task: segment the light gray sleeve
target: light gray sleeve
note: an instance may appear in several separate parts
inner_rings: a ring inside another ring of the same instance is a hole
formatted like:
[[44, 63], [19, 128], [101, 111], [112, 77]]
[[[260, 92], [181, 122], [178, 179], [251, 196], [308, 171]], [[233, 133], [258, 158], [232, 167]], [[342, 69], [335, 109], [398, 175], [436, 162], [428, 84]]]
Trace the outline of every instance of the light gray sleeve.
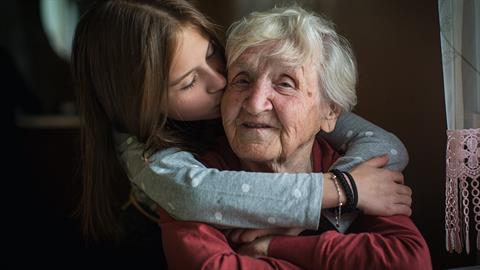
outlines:
[[323, 174], [317, 173], [301, 173], [297, 174], [275, 173], [262, 173], [230, 171], [222, 171], [207, 168], [201, 163], [195, 159], [191, 153], [172, 148], [160, 151], [151, 156], [148, 162], [142, 159], [143, 145], [131, 138], [118, 147], [120, 159], [124, 166], [131, 181], [138, 187], [151, 199], [157, 203], [176, 219], [200, 221], [223, 227], [259, 228], [282, 227], [301, 227], [309, 229], [317, 229], [319, 223], [323, 190]]
[[339, 159], [331, 166], [340, 170], [349, 171], [359, 164], [371, 158], [385, 154], [389, 154], [389, 161], [386, 168], [397, 171], [403, 170], [408, 163], [409, 157], [406, 149], [402, 142], [393, 134], [373, 124], [353, 113], [349, 112], [345, 112], [340, 115], [333, 133], [322, 133], [319, 135], [323, 138], [337, 150], [346, 151], [344, 156]]
[[[350, 112], [345, 112], [340, 115], [333, 133], [322, 133], [319, 135], [323, 138], [336, 149], [345, 152], [345, 155], [338, 159], [331, 167], [346, 171], [350, 171], [357, 165], [371, 158], [385, 154], [389, 154], [389, 161], [386, 168], [397, 171], [403, 170], [408, 163], [409, 157], [406, 149], [402, 142], [393, 134], [371, 123], [357, 115]], [[342, 214], [341, 225], [337, 229], [341, 232], [345, 232], [353, 222], [359, 213], [358, 211]], [[329, 220], [332, 224], [335, 224], [335, 215], [328, 211], [324, 211], [323, 216]]]

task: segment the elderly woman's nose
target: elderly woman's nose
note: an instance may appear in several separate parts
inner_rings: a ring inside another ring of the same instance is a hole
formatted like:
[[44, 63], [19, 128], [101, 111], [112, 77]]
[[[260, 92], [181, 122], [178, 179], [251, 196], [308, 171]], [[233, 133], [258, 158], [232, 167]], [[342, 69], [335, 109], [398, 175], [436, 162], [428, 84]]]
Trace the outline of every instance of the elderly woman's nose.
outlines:
[[271, 90], [271, 86], [267, 83], [258, 82], [258, 83], [252, 85], [252, 87], [246, 91], [247, 95], [243, 103], [243, 109], [244, 109], [251, 114], [255, 115], [260, 113], [266, 111], [272, 110], [273, 106], [271, 99], [272, 92]]

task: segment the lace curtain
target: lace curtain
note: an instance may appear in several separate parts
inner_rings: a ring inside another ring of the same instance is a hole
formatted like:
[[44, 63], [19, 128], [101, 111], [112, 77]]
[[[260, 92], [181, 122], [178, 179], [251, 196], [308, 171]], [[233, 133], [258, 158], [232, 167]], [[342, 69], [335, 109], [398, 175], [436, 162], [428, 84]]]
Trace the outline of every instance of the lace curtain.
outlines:
[[[480, 1], [474, 0], [438, 0], [440, 24], [442, 56], [447, 122], [446, 183], [446, 206], [445, 213], [446, 247], [447, 251], [461, 253], [464, 249], [468, 254], [470, 251], [470, 239], [476, 239], [476, 248], [480, 251], [480, 189], [479, 185], [480, 175], [480, 75], [479, 71], [480, 57]], [[470, 224], [475, 224], [471, 229]]]

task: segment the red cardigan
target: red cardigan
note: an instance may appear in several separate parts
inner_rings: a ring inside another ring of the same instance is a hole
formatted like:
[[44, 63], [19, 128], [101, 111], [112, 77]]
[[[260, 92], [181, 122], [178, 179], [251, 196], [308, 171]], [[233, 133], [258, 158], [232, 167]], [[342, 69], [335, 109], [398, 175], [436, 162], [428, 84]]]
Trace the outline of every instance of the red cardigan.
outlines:
[[[405, 216], [379, 217], [360, 215], [352, 225], [348, 233], [344, 234], [331, 230], [316, 235], [306, 236], [275, 236], [270, 243], [267, 257], [254, 258], [237, 254], [232, 248], [221, 231], [205, 223], [175, 221], [164, 210], [160, 209], [160, 223], [165, 254], [170, 269], [302, 269], [418, 269], [427, 270], [432, 268], [429, 251], [425, 241], [409, 217]], [[240, 170], [239, 162], [228, 147], [224, 145], [220, 149], [221, 154], [211, 152], [201, 158], [207, 166], [221, 169]], [[315, 172], [321, 172], [329, 168], [338, 155], [323, 141], [317, 139], [312, 150]]]

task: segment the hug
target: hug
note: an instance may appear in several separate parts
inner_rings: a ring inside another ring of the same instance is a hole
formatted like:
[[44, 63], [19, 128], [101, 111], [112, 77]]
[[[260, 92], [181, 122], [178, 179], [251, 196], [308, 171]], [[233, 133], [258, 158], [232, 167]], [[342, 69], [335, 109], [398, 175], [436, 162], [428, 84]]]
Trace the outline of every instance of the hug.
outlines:
[[130, 201], [140, 212], [160, 225], [165, 255], [169, 269], [432, 269], [427, 243], [411, 220], [411, 190], [403, 184], [402, 170], [408, 162], [408, 155], [402, 143], [393, 135], [350, 112], [356, 103], [356, 63], [348, 42], [336, 33], [331, 22], [298, 6], [290, 6], [252, 13], [233, 24], [227, 31], [225, 47], [211, 22], [186, 1], [137, 1], [119, 0], [100, 2], [84, 15], [76, 31], [72, 56], [72, 64], [82, 122], [82, 151], [84, 191], [79, 210], [83, 217], [84, 233], [94, 239], [121, 237], [118, 213], [120, 202], [112, 196], [116, 186], [126, 182], [131, 183]]

